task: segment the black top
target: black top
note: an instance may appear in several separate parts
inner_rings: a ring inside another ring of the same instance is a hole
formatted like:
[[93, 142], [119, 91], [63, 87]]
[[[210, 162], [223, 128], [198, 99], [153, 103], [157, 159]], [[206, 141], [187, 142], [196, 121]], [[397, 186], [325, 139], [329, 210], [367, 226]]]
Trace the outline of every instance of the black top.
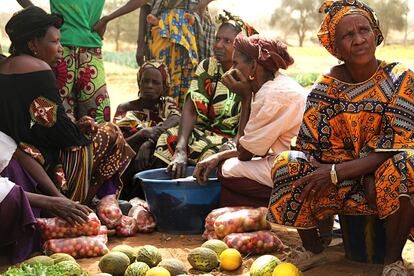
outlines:
[[14, 139], [17, 144], [26, 143], [36, 147], [42, 154], [45, 159], [47, 165], [56, 164], [58, 160], [59, 150], [73, 146], [82, 146], [87, 145], [91, 142], [82, 134], [77, 126], [66, 114], [59, 95], [54, 74], [49, 70], [18, 74], [0, 74], [0, 130]]

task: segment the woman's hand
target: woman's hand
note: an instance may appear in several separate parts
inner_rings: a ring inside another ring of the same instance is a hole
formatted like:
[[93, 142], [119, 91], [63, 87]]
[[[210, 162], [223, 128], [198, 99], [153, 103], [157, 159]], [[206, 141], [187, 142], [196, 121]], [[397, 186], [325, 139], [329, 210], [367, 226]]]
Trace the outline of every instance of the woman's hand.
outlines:
[[93, 31], [97, 32], [99, 36], [103, 39], [104, 35], [105, 34], [108, 21], [106, 16], [105, 16], [101, 18], [92, 28]]
[[141, 145], [135, 158], [135, 167], [138, 171], [142, 171], [149, 168], [151, 164], [153, 154], [154, 146], [151, 142], [147, 141]]
[[312, 172], [296, 181], [292, 186], [292, 190], [293, 190], [301, 186], [303, 186], [302, 192], [300, 196], [300, 202], [306, 201], [310, 201], [314, 198], [318, 197], [325, 191], [328, 186], [333, 185], [330, 176], [331, 164], [324, 164], [320, 163], [315, 159], [311, 156], [311, 164], [317, 169]]
[[89, 135], [97, 132], [98, 128], [98, 126], [95, 121], [91, 117], [87, 116], [83, 116], [83, 117], [79, 119], [76, 123], [82, 133], [89, 136]]
[[49, 201], [49, 206], [48, 210], [54, 215], [61, 218], [69, 223], [70, 225], [74, 225], [76, 223], [80, 224], [84, 223], [88, 221], [88, 215], [93, 211], [89, 207], [73, 201], [65, 197], [50, 197]]
[[208, 177], [212, 170], [217, 167], [220, 161], [221, 161], [218, 154], [214, 154], [200, 162], [198, 162], [195, 168], [193, 173], [193, 177], [196, 178], [196, 182], [200, 184], [206, 184], [208, 181]]
[[244, 99], [248, 97], [251, 97], [251, 93], [252, 94], [250, 85], [248, 81], [242, 73], [237, 69], [231, 69], [222, 75], [222, 83], [231, 91], [238, 94], [239, 95]]
[[167, 168], [167, 171], [173, 179], [179, 178], [186, 177], [187, 159], [187, 154], [186, 150], [184, 150], [176, 148], [176, 150], [170, 163]]

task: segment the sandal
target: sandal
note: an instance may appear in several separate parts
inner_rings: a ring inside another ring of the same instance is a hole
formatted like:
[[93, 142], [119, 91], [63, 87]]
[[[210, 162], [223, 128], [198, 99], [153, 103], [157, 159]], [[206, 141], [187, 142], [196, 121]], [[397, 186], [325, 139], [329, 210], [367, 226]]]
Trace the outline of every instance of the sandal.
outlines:
[[401, 260], [400, 260], [393, 263], [386, 265], [383, 269], [382, 276], [411, 276]]
[[318, 254], [316, 254], [310, 251], [307, 251], [304, 247], [300, 246], [296, 248], [295, 249], [291, 248], [290, 252], [286, 254], [286, 257], [282, 260], [285, 262], [289, 262], [293, 264], [301, 270], [301, 271], [305, 271], [309, 269], [322, 264], [326, 262], [326, 256], [324, 252], [322, 252]]

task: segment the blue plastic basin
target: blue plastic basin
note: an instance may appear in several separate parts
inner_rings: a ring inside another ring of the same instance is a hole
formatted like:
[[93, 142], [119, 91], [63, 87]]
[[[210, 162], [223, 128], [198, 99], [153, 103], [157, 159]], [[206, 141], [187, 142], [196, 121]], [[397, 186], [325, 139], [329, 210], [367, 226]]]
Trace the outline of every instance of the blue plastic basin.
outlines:
[[[134, 176], [140, 180], [140, 181], [148, 203], [150, 210], [153, 215], [156, 222], [158, 231], [175, 234], [199, 234], [203, 231], [205, 218], [210, 211], [218, 207], [220, 198], [221, 186], [214, 172], [211, 176], [207, 185], [200, 185], [193, 180], [185, 181], [178, 181], [170, 178], [165, 168], [142, 171]], [[187, 167], [187, 176], [191, 175], [195, 167]]]

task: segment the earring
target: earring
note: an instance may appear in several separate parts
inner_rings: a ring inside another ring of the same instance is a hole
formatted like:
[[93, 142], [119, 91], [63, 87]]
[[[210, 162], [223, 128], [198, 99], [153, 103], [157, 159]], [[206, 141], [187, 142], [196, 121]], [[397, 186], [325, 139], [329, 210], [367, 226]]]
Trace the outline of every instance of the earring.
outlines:
[[338, 58], [338, 63], [339, 65], [342, 64], [343, 61], [339, 59]]
[[254, 76], [250, 76], [249, 74], [248, 79], [252, 81], [253, 80], [256, 78]]

